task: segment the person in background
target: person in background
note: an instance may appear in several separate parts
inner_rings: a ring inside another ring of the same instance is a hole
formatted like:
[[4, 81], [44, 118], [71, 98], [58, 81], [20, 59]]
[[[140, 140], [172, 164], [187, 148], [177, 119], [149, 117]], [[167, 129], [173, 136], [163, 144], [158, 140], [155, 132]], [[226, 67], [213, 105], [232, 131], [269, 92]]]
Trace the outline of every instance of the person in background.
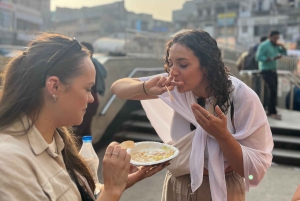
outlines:
[[246, 51], [241, 54], [236, 62], [236, 64], [238, 71], [244, 70], [245, 58], [248, 54], [248, 51]]
[[[255, 58], [256, 52], [258, 48], [259, 45], [266, 40], [268, 39], [266, 38], [268, 37], [264, 36], [260, 38], [260, 43], [259, 43], [252, 47], [246, 52], [243, 53], [238, 60], [236, 64], [238, 68], [239, 72], [241, 70], [258, 70], [258, 63]], [[249, 86], [258, 94], [260, 94], [260, 76], [257, 76], [259, 75], [255, 73], [251, 75], [253, 76], [249, 76], [249, 74], [243, 74], [241, 75], [241, 79]]]
[[222, 60], [221, 53], [216, 41], [206, 31], [196, 30], [188, 30], [176, 35], [168, 41], [164, 60], [166, 73], [149, 77], [133, 78], [123, 78], [113, 83], [110, 90], [118, 97], [122, 99], [141, 100], [144, 109], [152, 125], [165, 143], [172, 144], [179, 149], [179, 155], [171, 161], [164, 183], [162, 201], [172, 201], [176, 200], [185, 201], [195, 200], [208, 201], [245, 201], [245, 193], [250, 187], [258, 185], [264, 176], [272, 160], [273, 139], [265, 112], [257, 95], [241, 81], [230, 75]]
[[277, 31], [271, 31], [269, 35], [269, 39], [259, 45], [256, 55], [256, 59], [258, 62], [259, 66], [259, 70], [261, 70], [261, 74], [264, 80], [270, 91], [269, 102], [268, 107], [268, 111], [267, 115], [275, 119], [280, 120], [281, 120], [281, 115], [277, 113], [276, 107], [277, 101], [277, 97], [278, 79], [276, 69], [277, 67], [276, 60], [280, 59], [283, 55], [287, 55], [287, 51], [283, 44], [277, 42], [281, 34]]
[[258, 63], [255, 58], [256, 57], [256, 53], [258, 48], [260, 44], [268, 39], [268, 37], [266, 36], [262, 36], [260, 39], [260, 43], [257, 44], [249, 49], [247, 56], [245, 57], [244, 64], [244, 70], [257, 70], [259, 69], [258, 64]]
[[[5, 68], [4, 79], [4, 85], [0, 102], [0, 193], [1, 201], [39, 201], [44, 200], [71, 201], [87, 201], [94, 200], [95, 184], [88, 168], [83, 159], [78, 152], [79, 147], [75, 144], [75, 137], [72, 133], [71, 126], [81, 124], [88, 104], [93, 102], [93, 97], [91, 93], [91, 89], [95, 83], [95, 68], [90, 58], [90, 52], [79, 44], [76, 39], [59, 34], [42, 33], [30, 43], [26, 51], [11, 59]], [[124, 190], [139, 181], [163, 169], [168, 163], [161, 164], [156, 167], [142, 167], [138, 169], [130, 165], [130, 155], [115, 142], [108, 146], [103, 161], [103, 173], [104, 183], [97, 201], [115, 201], [119, 200]]]
[[89, 43], [85, 42], [81, 42], [81, 45], [87, 48], [90, 52], [92, 61], [96, 71], [96, 81], [95, 85], [91, 88], [91, 93], [95, 101], [89, 104], [88, 104], [85, 115], [84, 116], [83, 121], [80, 125], [72, 127], [74, 128], [74, 132], [76, 135], [81, 137], [87, 135], [92, 135], [91, 130], [91, 128], [92, 120], [97, 111], [97, 109], [99, 105], [98, 94], [102, 96], [104, 95], [105, 91], [105, 79], [107, 76], [107, 72], [105, 68], [97, 59], [93, 58], [94, 50], [93, 46]]

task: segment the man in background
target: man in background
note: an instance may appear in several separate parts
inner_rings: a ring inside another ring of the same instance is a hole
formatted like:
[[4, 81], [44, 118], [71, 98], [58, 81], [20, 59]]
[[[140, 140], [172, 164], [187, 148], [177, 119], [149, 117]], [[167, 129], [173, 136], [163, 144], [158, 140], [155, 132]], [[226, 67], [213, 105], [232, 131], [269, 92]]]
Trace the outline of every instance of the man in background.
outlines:
[[95, 67], [96, 71], [96, 82], [94, 86], [92, 87], [91, 92], [94, 99], [93, 103], [88, 104], [85, 115], [84, 115], [82, 124], [78, 126], [75, 126], [74, 133], [78, 136], [83, 137], [81, 136], [91, 135], [91, 125], [93, 117], [96, 114], [99, 103], [97, 95], [97, 93], [102, 96], [104, 95], [105, 89], [105, 81], [104, 81], [107, 76], [107, 72], [103, 65], [97, 60], [94, 58], [92, 58], [94, 51], [93, 46], [89, 43], [86, 42], [82, 42], [81, 45], [84, 46], [90, 51], [91, 55], [91, 59]]
[[261, 43], [268, 39], [268, 37], [266, 36], [264, 36], [260, 38], [260, 43], [259, 43], [252, 47], [247, 51], [242, 53], [238, 59], [236, 63], [238, 70], [238, 71], [243, 70], [258, 70], [258, 63], [255, 58], [258, 47]]
[[284, 55], [288, 55], [287, 54], [286, 48], [282, 44], [278, 43], [278, 41], [280, 34], [278, 31], [271, 31], [268, 40], [260, 44], [256, 53], [256, 59], [258, 62], [259, 70], [261, 70], [261, 74], [264, 80], [270, 91], [269, 101], [268, 106], [268, 111], [267, 115], [275, 119], [280, 120], [281, 120], [281, 115], [278, 114], [276, 109], [277, 99], [278, 80], [276, 71], [277, 65], [276, 60], [281, 58], [283, 54]]

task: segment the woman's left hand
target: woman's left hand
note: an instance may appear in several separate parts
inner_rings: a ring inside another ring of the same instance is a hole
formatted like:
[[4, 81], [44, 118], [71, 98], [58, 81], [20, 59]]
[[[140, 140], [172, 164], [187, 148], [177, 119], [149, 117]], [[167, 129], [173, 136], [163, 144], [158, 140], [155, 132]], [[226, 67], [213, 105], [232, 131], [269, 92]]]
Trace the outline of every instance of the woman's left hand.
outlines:
[[136, 183], [142, 180], [155, 174], [163, 169], [171, 163], [168, 161], [166, 162], [165, 162], [155, 166], [145, 166], [137, 167], [131, 164], [130, 168], [130, 172], [128, 176], [126, 187], [126, 189], [132, 186]]
[[208, 133], [214, 137], [217, 138], [222, 136], [223, 138], [225, 132], [228, 132], [227, 127], [227, 119], [226, 117], [219, 107], [220, 106], [216, 106], [215, 109], [217, 116], [215, 116], [212, 114], [211, 114], [206, 110], [198, 104], [194, 103], [191, 107], [197, 122], [198, 122], [201, 127]]

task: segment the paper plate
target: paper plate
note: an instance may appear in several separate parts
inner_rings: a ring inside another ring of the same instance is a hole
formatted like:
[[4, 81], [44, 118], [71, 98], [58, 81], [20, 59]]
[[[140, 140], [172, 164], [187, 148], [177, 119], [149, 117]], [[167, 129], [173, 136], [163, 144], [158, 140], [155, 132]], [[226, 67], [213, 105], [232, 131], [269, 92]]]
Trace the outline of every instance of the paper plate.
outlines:
[[127, 151], [131, 156], [131, 164], [138, 166], [146, 166], [158, 164], [168, 161], [174, 158], [179, 154], [179, 150], [175, 147], [171, 145], [165, 144], [164, 143], [145, 141], [147, 142], [143, 142], [135, 143], [135, 147], [131, 148], [133, 149], [128, 149]]

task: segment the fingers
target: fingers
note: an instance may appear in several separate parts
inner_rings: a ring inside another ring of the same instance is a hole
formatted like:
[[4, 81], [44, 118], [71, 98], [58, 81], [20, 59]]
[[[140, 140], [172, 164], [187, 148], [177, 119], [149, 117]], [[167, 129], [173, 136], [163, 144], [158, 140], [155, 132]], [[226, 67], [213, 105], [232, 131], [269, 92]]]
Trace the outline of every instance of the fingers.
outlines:
[[112, 157], [114, 157], [118, 158], [119, 156], [119, 155], [121, 148], [119, 145], [116, 145], [113, 150], [112, 155]]
[[177, 82], [173, 81], [169, 83], [169, 86], [181, 86], [185, 84], [181, 81], [179, 81]]
[[169, 161], [164, 163], [157, 165], [159, 166], [151, 167], [151, 165], [149, 169], [149, 165], [147, 168], [144, 169], [147, 170], [145, 174], [145, 178], [148, 177], [149, 177], [155, 174], [160, 171], [166, 167], [171, 163]]
[[160, 76], [160, 78], [158, 82], [157, 83], [158, 86], [160, 86], [164, 87], [163, 83], [167, 80], [167, 78], [162, 76]]
[[167, 77], [167, 78], [162, 84], [162, 86], [169, 85], [169, 84], [173, 79], [173, 77], [169, 76], [171, 77]]
[[201, 125], [202, 123], [206, 123], [207, 122], [210, 117], [211, 119], [213, 115], [209, 115], [209, 112], [199, 105], [197, 104], [192, 104], [192, 110], [196, 119], [197, 122]]
[[225, 118], [226, 120], [226, 117], [218, 105], [215, 107], [215, 111], [218, 116], [220, 119], [224, 119]]
[[111, 143], [110, 143], [106, 150], [104, 158], [105, 157], [111, 157], [112, 154], [115, 146], [119, 145], [118, 144], [117, 142], [113, 142]]

